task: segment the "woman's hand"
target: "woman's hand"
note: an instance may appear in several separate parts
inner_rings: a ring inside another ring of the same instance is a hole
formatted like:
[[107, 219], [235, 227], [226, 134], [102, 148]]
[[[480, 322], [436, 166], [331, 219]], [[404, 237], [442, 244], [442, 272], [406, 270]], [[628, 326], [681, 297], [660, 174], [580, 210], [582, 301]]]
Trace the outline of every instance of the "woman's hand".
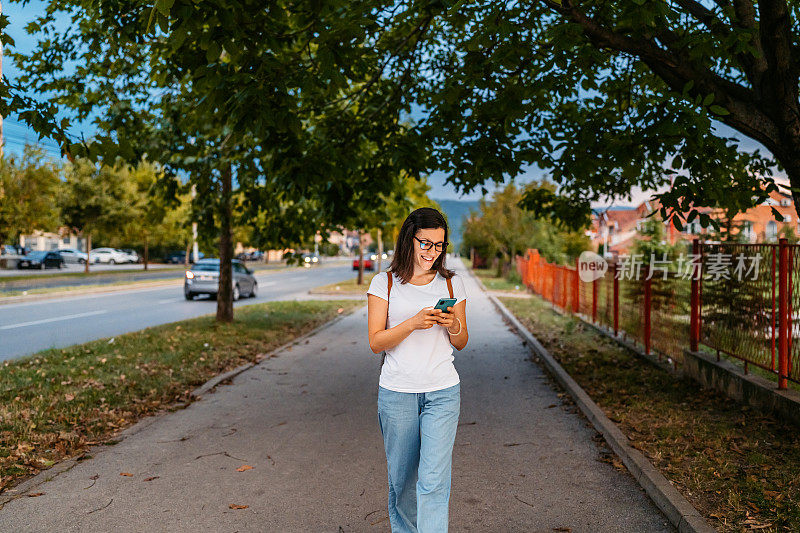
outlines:
[[437, 317], [438, 324], [443, 327], [449, 330], [455, 323], [455, 316], [452, 312], [452, 307], [448, 307], [446, 312], [441, 312]]
[[421, 329], [429, 329], [438, 323], [437, 317], [443, 312], [432, 307], [425, 307], [418, 312], [415, 316], [410, 319], [410, 322], [414, 330]]

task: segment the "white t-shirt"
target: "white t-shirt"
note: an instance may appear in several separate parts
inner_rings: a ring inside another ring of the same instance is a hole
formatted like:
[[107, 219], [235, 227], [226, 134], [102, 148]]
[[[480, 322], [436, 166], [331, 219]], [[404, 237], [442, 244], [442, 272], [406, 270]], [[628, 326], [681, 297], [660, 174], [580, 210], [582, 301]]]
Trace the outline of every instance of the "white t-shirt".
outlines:
[[[381, 387], [398, 392], [419, 393], [436, 391], [456, 385], [460, 382], [458, 374], [453, 364], [453, 348], [449, 340], [449, 335], [444, 327], [435, 325], [429, 329], [415, 330], [396, 346], [386, 351], [386, 358], [381, 370], [379, 383]], [[449, 294], [445, 278], [437, 273], [431, 283], [421, 286], [404, 283], [393, 274], [393, 283], [389, 298], [388, 327], [394, 327], [415, 315], [424, 307], [434, 306], [440, 298], [448, 298]], [[384, 272], [380, 272], [373, 279], [367, 292], [387, 301], [388, 275]], [[458, 303], [466, 299], [466, 294], [461, 276], [455, 275], [451, 279], [454, 297]]]

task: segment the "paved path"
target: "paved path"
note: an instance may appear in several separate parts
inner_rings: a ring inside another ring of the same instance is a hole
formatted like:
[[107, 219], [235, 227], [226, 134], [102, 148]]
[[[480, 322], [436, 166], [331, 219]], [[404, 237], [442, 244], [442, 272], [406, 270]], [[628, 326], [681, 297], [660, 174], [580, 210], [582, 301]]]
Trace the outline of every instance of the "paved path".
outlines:
[[[265, 361], [184, 410], [146, 420], [130, 429], [121, 443], [102, 449], [70, 470], [32, 490], [44, 496], [12, 500], [0, 512], [0, 531], [120, 531], [311, 532], [388, 531], [386, 469], [376, 410], [378, 359], [369, 352], [366, 341], [366, 309], [362, 309], [276, 357]], [[631, 477], [598, 460], [601, 453], [585, 420], [563, 407], [545, 375], [529, 359], [528, 351], [508, 328], [472, 280], [467, 280], [470, 345], [455, 359], [462, 381], [462, 412], [455, 446], [451, 507], [451, 531], [510, 532], [636, 532], [674, 531]], [[248, 509], [232, 510], [228, 505], [247, 505]], [[237, 473], [243, 464], [255, 468]]]

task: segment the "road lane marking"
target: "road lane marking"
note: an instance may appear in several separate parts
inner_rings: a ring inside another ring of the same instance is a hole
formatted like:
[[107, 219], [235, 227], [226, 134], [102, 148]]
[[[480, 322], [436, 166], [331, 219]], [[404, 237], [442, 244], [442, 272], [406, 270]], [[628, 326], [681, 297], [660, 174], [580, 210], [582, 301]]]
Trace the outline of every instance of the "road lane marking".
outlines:
[[157, 301], [157, 304], [175, 303], [180, 302], [185, 300], [185, 296], [184, 298], [172, 298], [164, 299]]
[[27, 322], [9, 325], [0, 326], [0, 330], [5, 330], [36, 325], [47, 323], [91, 316], [107, 313], [107, 310], [99, 310], [95, 311], [63, 316], [45, 319]]

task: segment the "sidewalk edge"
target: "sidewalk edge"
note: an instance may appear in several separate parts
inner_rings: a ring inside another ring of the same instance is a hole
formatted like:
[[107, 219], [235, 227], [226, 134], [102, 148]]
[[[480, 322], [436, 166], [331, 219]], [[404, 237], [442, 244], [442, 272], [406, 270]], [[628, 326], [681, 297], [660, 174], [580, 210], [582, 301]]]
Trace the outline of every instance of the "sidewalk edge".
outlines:
[[586, 417], [621, 459], [631, 474], [652, 500], [676, 528], [680, 533], [712, 533], [717, 531], [709, 525], [702, 516], [680, 493], [649, 461], [643, 454], [629, 445], [627, 437], [605, 414], [602, 410], [529, 331], [498, 299], [487, 290], [479, 278], [468, 269], [469, 273], [486, 294], [501, 314], [527, 343], [529, 348], [536, 354], [554, 378], [570, 395]]

